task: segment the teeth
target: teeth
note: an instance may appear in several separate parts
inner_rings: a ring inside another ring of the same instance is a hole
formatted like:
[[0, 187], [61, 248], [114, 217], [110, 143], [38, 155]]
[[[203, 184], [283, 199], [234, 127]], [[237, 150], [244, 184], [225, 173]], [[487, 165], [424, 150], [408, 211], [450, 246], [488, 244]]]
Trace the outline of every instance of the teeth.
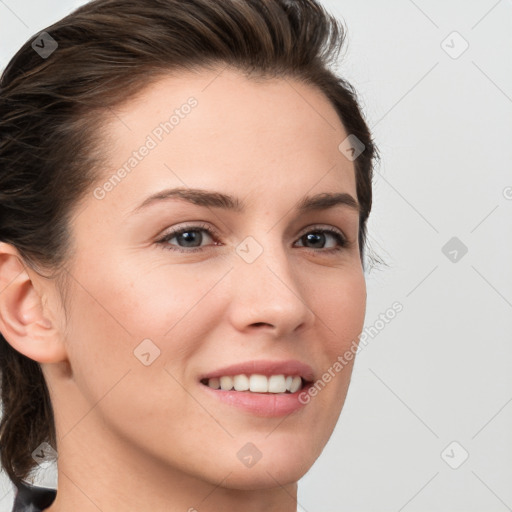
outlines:
[[222, 376], [220, 379], [220, 386], [222, 390], [231, 390], [233, 387], [233, 381], [232, 377], [228, 376]]
[[250, 376], [249, 380], [250, 388], [250, 392], [268, 393], [268, 378], [263, 375], [255, 374]]
[[210, 388], [219, 389], [226, 391], [232, 390], [239, 391], [248, 391], [260, 393], [285, 393], [287, 392], [294, 393], [300, 389], [302, 385], [302, 380], [300, 376], [273, 375], [269, 377], [259, 374], [255, 374], [248, 376], [243, 374], [232, 376], [223, 376], [219, 378], [211, 378], [207, 380], [207, 384]]
[[301, 378], [297, 376], [295, 376], [294, 375], [293, 380], [290, 386], [290, 392], [293, 393], [297, 391], [301, 386]]
[[286, 390], [286, 381], [284, 376], [282, 375], [272, 375], [268, 380], [268, 391], [272, 393], [284, 393]]
[[233, 378], [234, 384], [234, 389], [237, 391], [246, 391], [250, 389], [250, 385], [249, 378], [245, 375], [237, 375]]
[[214, 389], [219, 389], [220, 387], [220, 379], [218, 378], [210, 378], [208, 382], [209, 387], [213, 388]]

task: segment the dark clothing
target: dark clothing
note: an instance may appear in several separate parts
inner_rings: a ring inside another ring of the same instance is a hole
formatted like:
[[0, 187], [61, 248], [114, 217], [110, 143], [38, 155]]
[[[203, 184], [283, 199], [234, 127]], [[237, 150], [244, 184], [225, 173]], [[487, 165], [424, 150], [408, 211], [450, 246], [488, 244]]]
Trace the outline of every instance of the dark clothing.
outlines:
[[18, 486], [15, 496], [14, 504], [12, 512], [41, 512], [50, 506], [55, 499], [57, 490], [52, 488], [36, 486], [22, 481]]

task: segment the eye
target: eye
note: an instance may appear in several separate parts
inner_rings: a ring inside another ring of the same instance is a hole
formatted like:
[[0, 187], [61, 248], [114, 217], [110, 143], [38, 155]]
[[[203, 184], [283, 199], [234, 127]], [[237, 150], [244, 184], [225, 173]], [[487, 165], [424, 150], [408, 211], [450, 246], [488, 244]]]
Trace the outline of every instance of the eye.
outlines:
[[[204, 224], [198, 225], [196, 224], [172, 230], [155, 242], [166, 249], [186, 253], [198, 252], [205, 249], [200, 245], [204, 241], [204, 237], [201, 233], [207, 233], [207, 237], [217, 240], [217, 233], [208, 226]], [[314, 226], [309, 228], [299, 239], [302, 243], [309, 243], [317, 245], [324, 245], [329, 238], [334, 239], [335, 243], [335, 247], [327, 248], [321, 247], [305, 248], [314, 252], [318, 252], [329, 253], [339, 251], [348, 246], [349, 243], [341, 232], [334, 228], [318, 227]], [[177, 245], [170, 243], [174, 238], [178, 243], [182, 242], [183, 245]]]
[[[338, 245], [332, 248], [322, 248], [320, 252], [326, 252], [328, 253], [338, 251], [348, 246], [348, 242], [341, 232], [334, 228], [318, 228], [314, 227], [313, 230], [309, 229], [306, 233], [299, 238], [299, 240], [304, 240], [308, 243], [319, 244], [325, 244], [325, 240], [330, 237], [334, 239]], [[311, 249], [318, 252], [318, 248]]]
[[[216, 234], [208, 225], [192, 225], [183, 228], [172, 230], [159, 240], [156, 242], [164, 247], [163, 248], [180, 252], [188, 253], [201, 251], [203, 248], [196, 245], [200, 245], [203, 240], [203, 235], [196, 235], [201, 232], [206, 232], [212, 239]], [[183, 246], [176, 246], [170, 243], [174, 238], [183, 241], [185, 245]]]

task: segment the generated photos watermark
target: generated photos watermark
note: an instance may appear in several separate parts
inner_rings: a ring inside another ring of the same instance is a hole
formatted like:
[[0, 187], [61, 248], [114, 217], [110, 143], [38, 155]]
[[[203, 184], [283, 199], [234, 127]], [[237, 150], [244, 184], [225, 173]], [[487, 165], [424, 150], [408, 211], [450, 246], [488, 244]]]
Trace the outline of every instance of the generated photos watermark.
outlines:
[[403, 310], [403, 306], [400, 302], [396, 301], [385, 312], [380, 314], [377, 320], [374, 321], [372, 325], [366, 326], [358, 337], [358, 342], [355, 338], [351, 344], [350, 348], [341, 355], [339, 355], [336, 361], [322, 374], [321, 378], [317, 379], [313, 385], [299, 394], [298, 399], [301, 404], [306, 405], [311, 401], [311, 398], [317, 396], [319, 392], [323, 390], [328, 383], [348, 365], [361, 350], [367, 346], [370, 340], [374, 338]]
[[101, 200], [121, 182], [129, 173], [135, 169], [144, 158], [162, 142], [166, 135], [170, 133], [191, 113], [193, 108], [197, 107], [198, 101], [195, 97], [191, 97], [183, 104], [174, 110], [173, 114], [166, 120], [158, 124], [147, 136], [144, 143], [138, 149], [133, 151], [132, 155], [128, 158], [120, 168], [104, 181], [102, 185], [95, 188], [93, 194], [96, 199]]

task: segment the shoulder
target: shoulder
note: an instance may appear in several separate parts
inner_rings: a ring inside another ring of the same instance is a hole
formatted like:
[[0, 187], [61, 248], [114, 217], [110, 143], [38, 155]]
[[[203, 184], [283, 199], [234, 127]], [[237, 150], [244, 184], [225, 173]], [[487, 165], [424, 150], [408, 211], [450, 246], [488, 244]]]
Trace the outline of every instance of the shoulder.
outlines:
[[22, 480], [17, 487], [12, 512], [41, 512], [52, 504], [56, 496], [57, 490], [52, 488], [36, 486]]

